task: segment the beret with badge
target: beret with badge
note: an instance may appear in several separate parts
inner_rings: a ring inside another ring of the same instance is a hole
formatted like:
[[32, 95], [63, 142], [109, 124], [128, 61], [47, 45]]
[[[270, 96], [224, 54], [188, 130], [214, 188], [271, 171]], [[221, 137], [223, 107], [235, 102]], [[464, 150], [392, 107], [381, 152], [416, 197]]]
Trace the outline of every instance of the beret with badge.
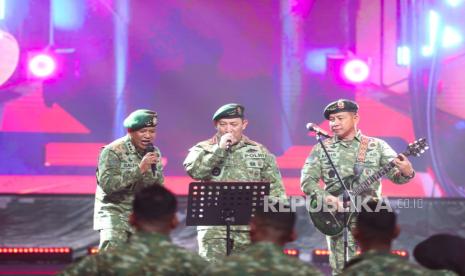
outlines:
[[233, 103], [232, 103], [221, 106], [216, 112], [215, 112], [212, 118], [213, 121], [217, 121], [221, 119], [228, 118], [244, 118], [244, 107], [241, 105]]
[[336, 113], [343, 112], [357, 112], [359, 107], [357, 103], [353, 101], [345, 99], [339, 99], [339, 100], [332, 102], [325, 107], [324, 111], [324, 115], [325, 119], [329, 120], [329, 116]]
[[133, 131], [135, 131], [141, 129], [145, 127], [154, 127], [157, 125], [158, 121], [156, 112], [146, 109], [138, 109], [133, 112], [125, 119], [123, 123], [124, 127]]

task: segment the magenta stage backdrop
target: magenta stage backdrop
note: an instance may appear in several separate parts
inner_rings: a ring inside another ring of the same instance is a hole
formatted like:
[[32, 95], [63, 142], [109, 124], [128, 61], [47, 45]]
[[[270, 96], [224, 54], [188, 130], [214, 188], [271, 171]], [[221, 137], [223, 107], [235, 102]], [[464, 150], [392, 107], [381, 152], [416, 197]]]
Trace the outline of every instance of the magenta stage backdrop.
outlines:
[[[182, 162], [190, 146], [215, 134], [210, 117], [220, 105], [231, 102], [241, 103], [250, 122], [246, 133], [251, 139], [261, 142], [276, 155], [288, 195], [301, 195], [299, 180], [301, 168], [316, 139], [305, 131], [305, 123], [313, 122], [329, 129], [321, 111], [328, 102], [342, 97], [355, 100], [360, 104], [361, 128], [364, 134], [384, 139], [398, 152], [403, 151], [408, 143], [423, 135], [415, 132], [415, 125], [421, 123], [412, 119], [412, 97], [408, 87], [409, 69], [396, 67], [395, 60], [380, 61], [378, 18], [368, 23], [374, 6], [362, 1], [288, 1], [302, 4], [287, 8], [284, 1], [139, 1], [83, 0], [68, 4], [63, 1], [24, 0], [8, 2], [5, 17], [0, 23], [0, 27], [16, 37], [21, 49], [21, 58], [14, 76], [0, 87], [0, 193], [93, 194], [96, 186], [95, 169], [100, 147], [125, 134], [121, 122], [127, 114], [136, 108], [149, 108], [158, 111], [160, 121], [156, 143], [163, 153], [167, 186], [178, 194], [186, 194], [188, 184], [192, 181], [183, 170]], [[465, 123], [465, 98], [456, 67], [465, 62], [459, 58], [457, 62], [444, 63], [442, 89], [434, 124], [439, 142], [439, 159], [455, 186], [463, 191], [463, 178]], [[408, 185], [395, 185], [388, 180], [383, 180], [383, 191], [386, 196], [431, 197], [458, 197], [461, 193], [454, 193], [436, 180], [429, 154], [411, 160], [418, 174]], [[327, 69], [326, 56], [333, 53], [346, 53], [349, 49], [372, 59], [373, 73], [367, 84], [357, 86], [343, 85]], [[30, 78], [26, 66], [28, 53], [47, 48], [55, 54], [59, 63], [57, 75], [44, 81]], [[396, 38], [389, 39], [394, 30], [385, 34], [385, 56], [394, 48]], [[393, 24], [394, 16], [386, 16], [387, 23]], [[388, 87], [382, 82], [386, 81], [399, 82]]]

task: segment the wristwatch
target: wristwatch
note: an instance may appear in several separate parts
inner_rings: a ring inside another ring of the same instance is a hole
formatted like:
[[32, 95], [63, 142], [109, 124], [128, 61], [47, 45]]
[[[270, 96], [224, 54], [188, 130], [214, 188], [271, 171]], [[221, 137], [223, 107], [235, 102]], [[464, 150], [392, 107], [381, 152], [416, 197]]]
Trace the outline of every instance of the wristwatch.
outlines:
[[410, 175], [406, 176], [405, 177], [402, 173], [402, 176], [408, 179], [413, 179], [415, 176], [415, 170], [413, 170], [413, 171]]

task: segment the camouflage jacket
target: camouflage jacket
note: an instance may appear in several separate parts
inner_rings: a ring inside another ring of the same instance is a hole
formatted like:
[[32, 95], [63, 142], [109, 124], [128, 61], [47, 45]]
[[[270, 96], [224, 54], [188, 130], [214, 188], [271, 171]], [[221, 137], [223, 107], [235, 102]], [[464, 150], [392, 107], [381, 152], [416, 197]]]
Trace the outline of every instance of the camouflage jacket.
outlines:
[[[156, 163], [156, 172], [154, 176], [151, 170], [143, 174], [138, 166], [142, 159], [142, 154], [137, 152], [128, 135], [124, 137], [116, 140], [102, 149], [99, 158], [98, 167], [96, 175], [98, 184], [96, 190], [94, 212], [94, 230], [113, 228], [123, 229], [131, 231], [128, 221], [128, 216], [132, 210], [132, 203], [135, 192], [143, 187], [155, 184], [163, 184], [163, 174], [161, 162]], [[161, 158], [161, 154], [158, 148], [155, 147], [156, 154]], [[139, 181], [144, 185], [135, 185]]]
[[368, 275], [422, 275], [434, 275], [432, 271], [426, 269], [416, 265], [388, 252], [383, 252], [372, 250], [370, 250], [350, 260], [343, 271], [342, 275], [355, 275], [359, 276]]
[[[235, 182], [243, 181], [241, 182], [257, 181], [270, 182], [270, 195], [277, 197], [285, 198], [285, 192], [281, 176], [275, 158], [263, 145], [251, 140], [245, 136], [236, 144], [231, 147], [230, 153], [218, 146], [218, 139], [216, 136], [208, 140], [203, 141], [191, 148], [183, 164], [188, 174], [196, 180], [221, 182], [224, 181]], [[197, 229], [203, 229], [214, 228], [218, 230], [225, 230], [225, 227], [200, 227]], [[232, 227], [232, 229], [239, 230], [247, 230], [247, 227]]]
[[[307, 159], [301, 172], [301, 189], [307, 195], [313, 195], [321, 196], [326, 193], [320, 187], [318, 183], [321, 178], [325, 184], [325, 190], [330, 193], [340, 189], [340, 185], [336, 176], [320, 144], [316, 144]], [[355, 166], [362, 138], [362, 134], [359, 130], [356, 136], [352, 141], [344, 141], [340, 140], [336, 137], [324, 141], [325, 146], [342, 179], [355, 175]], [[365, 158], [365, 162], [362, 165], [363, 169], [360, 175], [361, 182], [376, 172], [383, 166], [387, 164], [397, 156], [394, 150], [384, 141], [370, 136]], [[393, 168], [386, 176], [395, 183], [400, 184], [408, 182], [410, 178], [402, 176], [400, 172], [397, 168]], [[379, 180], [372, 184], [373, 195], [381, 197], [381, 183]]]
[[252, 245], [243, 252], [224, 258], [221, 262], [210, 265], [204, 272], [203, 275], [272, 275], [324, 275], [317, 269], [304, 263], [297, 258], [285, 255], [282, 248], [270, 242], [260, 242]]
[[170, 241], [168, 236], [158, 233], [138, 232], [132, 235], [128, 244], [112, 251], [103, 252], [96, 255], [88, 256], [81, 261], [68, 267], [61, 275], [199, 275], [207, 264], [201, 257], [194, 253], [186, 250], [175, 245]]

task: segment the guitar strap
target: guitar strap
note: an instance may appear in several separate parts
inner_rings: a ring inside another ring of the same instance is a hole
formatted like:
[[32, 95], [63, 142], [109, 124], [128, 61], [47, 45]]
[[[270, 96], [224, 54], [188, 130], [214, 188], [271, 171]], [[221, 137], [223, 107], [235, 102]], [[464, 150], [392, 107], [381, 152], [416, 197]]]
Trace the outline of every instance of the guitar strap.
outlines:
[[359, 177], [363, 171], [366, 155], [369, 143], [372, 139], [364, 135], [362, 135], [357, 157], [357, 159], [354, 168], [354, 173], [356, 177]]

